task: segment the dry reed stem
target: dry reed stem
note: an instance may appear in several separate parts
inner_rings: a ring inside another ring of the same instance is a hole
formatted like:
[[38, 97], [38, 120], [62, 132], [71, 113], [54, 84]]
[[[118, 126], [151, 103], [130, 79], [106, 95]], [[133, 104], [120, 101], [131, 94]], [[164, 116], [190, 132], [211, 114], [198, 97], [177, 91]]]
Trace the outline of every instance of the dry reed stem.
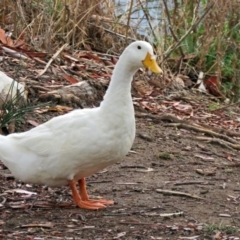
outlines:
[[13, 0], [7, 1], [5, 0], [0, 2], [0, 19], [2, 19], [1, 27], [6, 28], [14, 33], [14, 36], [17, 38], [24, 33], [26, 42], [31, 44], [35, 48], [43, 49], [47, 51], [54, 51], [62, 45], [66, 43], [76, 48], [84, 43], [89, 41], [88, 36], [88, 24], [93, 14], [114, 18], [113, 12], [106, 12], [102, 6], [110, 6], [110, 3], [106, 0], [100, 0], [102, 1], [94, 0], [90, 1], [84, 0], [63, 0], [65, 1], [57, 0], [51, 1], [33, 0], [29, 1]]

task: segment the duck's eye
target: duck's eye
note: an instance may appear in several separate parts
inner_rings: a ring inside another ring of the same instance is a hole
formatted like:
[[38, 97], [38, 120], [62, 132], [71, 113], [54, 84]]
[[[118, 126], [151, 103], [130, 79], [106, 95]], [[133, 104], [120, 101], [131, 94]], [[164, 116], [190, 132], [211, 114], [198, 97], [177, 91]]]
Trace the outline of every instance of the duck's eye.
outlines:
[[139, 46], [136, 48], [141, 49], [141, 46]]

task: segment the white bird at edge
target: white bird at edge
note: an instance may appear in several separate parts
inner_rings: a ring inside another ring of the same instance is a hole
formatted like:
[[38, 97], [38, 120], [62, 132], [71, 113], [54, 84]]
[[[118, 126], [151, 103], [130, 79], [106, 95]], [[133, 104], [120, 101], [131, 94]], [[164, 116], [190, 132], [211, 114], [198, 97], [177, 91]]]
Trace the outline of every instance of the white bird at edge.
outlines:
[[[108, 89], [99, 107], [91, 109], [83, 109], [75, 110], [64, 115], [55, 117], [43, 124], [23, 133], [14, 133], [7, 136], [0, 135], [0, 159], [8, 168], [15, 177], [26, 183], [43, 184], [54, 187], [69, 185], [72, 192], [73, 199], [78, 207], [88, 209], [101, 209], [115, 202], [108, 200], [93, 200], [89, 198], [86, 188], [85, 178], [123, 159], [130, 150], [132, 146], [135, 136], [135, 120], [133, 104], [131, 94], [131, 83], [134, 75], [139, 68], [145, 67], [156, 73], [161, 73], [162, 71], [156, 62], [152, 46], [148, 43], [144, 41], [137, 41], [130, 44], [124, 51], [120, 57], [114, 69]], [[79, 185], [79, 191], [76, 186], [76, 181]]]
[[0, 71], [0, 97], [2, 101], [4, 101], [8, 98], [10, 97], [14, 99], [18, 93], [19, 94], [20, 94], [25, 101], [27, 98], [25, 92], [25, 88], [23, 84], [19, 83], [8, 76], [4, 73], [5, 72]]

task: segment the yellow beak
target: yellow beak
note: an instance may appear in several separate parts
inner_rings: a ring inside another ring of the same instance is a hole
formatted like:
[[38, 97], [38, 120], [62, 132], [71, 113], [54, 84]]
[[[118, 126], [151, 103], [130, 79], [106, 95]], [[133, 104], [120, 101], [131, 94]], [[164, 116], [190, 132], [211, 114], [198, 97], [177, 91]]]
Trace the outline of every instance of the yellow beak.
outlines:
[[142, 62], [144, 66], [152, 71], [152, 72], [157, 73], [163, 73], [162, 69], [159, 67], [156, 61], [154, 56], [153, 56], [149, 53], [147, 53], [146, 57]]

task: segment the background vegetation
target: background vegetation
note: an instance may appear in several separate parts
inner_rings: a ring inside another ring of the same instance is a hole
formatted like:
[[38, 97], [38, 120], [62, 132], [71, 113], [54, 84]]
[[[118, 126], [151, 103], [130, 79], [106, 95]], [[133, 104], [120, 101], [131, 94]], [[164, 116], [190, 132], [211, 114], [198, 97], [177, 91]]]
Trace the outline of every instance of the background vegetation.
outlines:
[[[41, 52], [54, 52], [67, 42], [72, 49], [82, 48], [91, 49], [111, 53], [119, 53], [132, 39], [146, 38], [154, 43], [158, 52], [161, 56], [164, 66], [175, 73], [181, 73], [189, 76], [193, 79], [198, 77], [200, 71], [204, 72], [205, 76], [217, 76], [218, 83], [225, 95], [233, 99], [238, 99], [240, 91], [240, 27], [240, 2], [236, 0], [181, 0], [163, 1], [126, 0], [125, 10], [119, 13], [117, 9], [119, 1], [97, 0], [2, 0], [0, 4], [0, 18], [1, 28], [13, 34], [14, 39], [23, 39], [32, 48]], [[147, 30], [139, 31], [144, 18]], [[141, 12], [137, 16], [136, 12]]]

